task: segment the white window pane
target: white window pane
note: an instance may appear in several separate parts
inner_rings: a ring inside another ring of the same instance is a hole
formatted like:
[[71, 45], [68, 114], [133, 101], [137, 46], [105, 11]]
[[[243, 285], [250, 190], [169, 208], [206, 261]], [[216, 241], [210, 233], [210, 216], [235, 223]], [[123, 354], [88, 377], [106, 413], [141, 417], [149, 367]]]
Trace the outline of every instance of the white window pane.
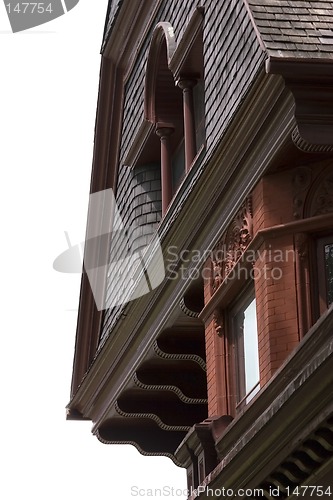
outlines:
[[[259, 383], [259, 367], [258, 344], [257, 324], [256, 313], [256, 303], [254, 298], [244, 312], [244, 345], [245, 367], [245, 381], [246, 395]], [[252, 396], [256, 393], [254, 392], [251, 396]]]

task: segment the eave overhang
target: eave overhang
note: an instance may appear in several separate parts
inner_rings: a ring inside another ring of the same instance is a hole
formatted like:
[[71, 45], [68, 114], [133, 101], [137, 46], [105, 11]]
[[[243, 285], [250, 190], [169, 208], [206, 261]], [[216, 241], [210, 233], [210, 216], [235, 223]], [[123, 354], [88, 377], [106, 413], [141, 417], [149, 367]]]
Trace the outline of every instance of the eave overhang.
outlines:
[[333, 83], [333, 59], [292, 59], [271, 57], [266, 60], [266, 67], [267, 73], [281, 75], [284, 79], [286, 86], [291, 92], [295, 101], [295, 117], [299, 138], [310, 145], [317, 146], [318, 148], [326, 146], [326, 151], [333, 151], [333, 95], [332, 91]]
[[291, 91], [295, 100], [295, 110], [296, 128], [293, 135], [296, 146], [305, 151], [333, 151], [333, 97], [332, 93], [333, 73], [333, 22], [332, 3], [327, 0], [300, 3], [296, 0], [277, 2], [266, 0], [243, 0], [246, 7], [259, 42], [267, 57], [266, 64], [267, 73], [281, 75], [284, 79], [286, 87]]

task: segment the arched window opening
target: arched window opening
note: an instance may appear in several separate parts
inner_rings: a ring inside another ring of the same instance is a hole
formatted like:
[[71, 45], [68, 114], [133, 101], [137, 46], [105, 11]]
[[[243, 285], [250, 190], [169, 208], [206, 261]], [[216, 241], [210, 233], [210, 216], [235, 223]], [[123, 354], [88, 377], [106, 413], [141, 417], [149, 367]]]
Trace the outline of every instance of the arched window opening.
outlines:
[[148, 54], [145, 80], [144, 121], [128, 156], [136, 160], [131, 162], [131, 166], [142, 166], [154, 163], [160, 165], [161, 183], [162, 217], [164, 216], [177, 190], [192, 166], [205, 141], [205, 117], [204, 94], [202, 37], [202, 10], [197, 9], [188, 26], [179, 45], [177, 45], [172, 26], [167, 22], [161, 22], [157, 24], [153, 32]]

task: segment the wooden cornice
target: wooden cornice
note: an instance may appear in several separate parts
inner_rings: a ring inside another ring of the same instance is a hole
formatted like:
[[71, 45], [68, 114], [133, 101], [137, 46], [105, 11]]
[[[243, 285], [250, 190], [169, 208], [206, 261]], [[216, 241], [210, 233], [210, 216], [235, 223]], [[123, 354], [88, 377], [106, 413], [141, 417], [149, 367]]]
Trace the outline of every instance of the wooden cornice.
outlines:
[[103, 52], [104, 57], [111, 59], [115, 63], [117, 67], [122, 67], [125, 71], [125, 78], [140, 49], [142, 42], [146, 36], [152, 20], [155, 16], [163, 0], [153, 1], [155, 0], [146, 0], [140, 3], [140, 8], [138, 8], [137, 2], [133, 1], [123, 3], [110, 33], [107, 41], [104, 45]]
[[333, 81], [333, 64], [332, 59], [291, 59], [270, 57], [266, 62], [266, 69], [269, 74], [279, 74], [284, 78], [286, 86], [292, 93], [295, 100], [295, 117], [299, 134], [301, 138], [309, 144], [319, 145], [333, 145], [333, 95], [332, 91]]
[[131, 167], [135, 166], [147, 142], [149, 137], [150, 137], [154, 130], [154, 124], [146, 120], [143, 120], [128, 152], [125, 158], [124, 163], [126, 166]]

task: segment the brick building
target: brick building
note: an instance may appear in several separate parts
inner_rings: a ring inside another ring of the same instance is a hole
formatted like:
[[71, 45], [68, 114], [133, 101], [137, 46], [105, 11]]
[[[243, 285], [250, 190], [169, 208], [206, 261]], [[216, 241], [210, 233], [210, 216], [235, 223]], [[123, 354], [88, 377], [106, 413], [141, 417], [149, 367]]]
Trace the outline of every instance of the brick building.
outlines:
[[[248, 496], [287, 497], [302, 487], [301, 496], [329, 496], [333, 473], [333, 318], [331, 305], [333, 299], [333, 1], [282, 0], [110, 0], [103, 42], [91, 193], [113, 189], [126, 237], [110, 231], [103, 240], [97, 238], [90, 249], [95, 256], [108, 247], [109, 273], [104, 265], [98, 275], [98, 286], [103, 292], [103, 307], [96, 307], [87, 272], [83, 273], [68, 419], [92, 419], [94, 433], [103, 443], [131, 443], [144, 455], [165, 455], [187, 470], [189, 494], [204, 499], [225, 486], [237, 494], [240, 488], [254, 492]], [[88, 235], [93, 233], [106, 213], [89, 210]], [[160, 280], [156, 256], [159, 251], [163, 254], [164, 270]], [[111, 263], [122, 261], [124, 267], [117, 273]]]

